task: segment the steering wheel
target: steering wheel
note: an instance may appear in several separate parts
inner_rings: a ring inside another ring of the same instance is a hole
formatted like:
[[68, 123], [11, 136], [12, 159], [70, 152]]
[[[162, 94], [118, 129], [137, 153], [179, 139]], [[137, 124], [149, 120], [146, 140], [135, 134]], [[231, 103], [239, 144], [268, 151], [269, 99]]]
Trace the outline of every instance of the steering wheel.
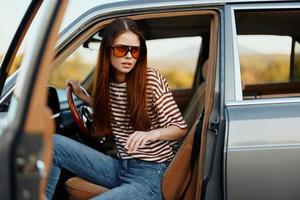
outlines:
[[[74, 120], [80, 131], [84, 137], [89, 137], [89, 129], [87, 125], [88, 124], [92, 124], [92, 118], [91, 111], [85, 106], [80, 109], [80, 114], [79, 111], [78, 111], [74, 102], [73, 95], [73, 90], [74, 90], [71, 84], [68, 84], [67, 87], [67, 98], [71, 114]], [[86, 90], [82, 87], [81, 88], [85, 94], [89, 96], [89, 95]]]

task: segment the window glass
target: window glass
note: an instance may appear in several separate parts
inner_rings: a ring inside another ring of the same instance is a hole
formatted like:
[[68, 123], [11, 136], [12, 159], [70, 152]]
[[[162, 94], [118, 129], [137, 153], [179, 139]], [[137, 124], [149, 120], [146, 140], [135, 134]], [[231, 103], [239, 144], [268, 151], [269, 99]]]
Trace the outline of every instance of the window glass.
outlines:
[[[7, 50], [16, 31], [26, 11], [29, 6], [30, 2], [29, 0], [19, 1], [13, 0], [11, 1], [4, 1], [1, 3], [0, 12], [0, 22], [1, 26], [0, 43], [0, 65], [2, 62], [2, 60]], [[23, 42], [15, 58], [10, 71], [9, 70], [9, 75], [10, 75], [19, 68], [20, 65], [23, 58], [24, 48], [24, 42]]]
[[91, 72], [95, 67], [97, 61], [97, 57], [98, 49], [97, 47], [90, 49], [92, 48], [85, 48], [81, 46], [75, 51], [63, 62], [52, 72], [49, 82], [49, 84], [58, 89], [65, 89], [65, 84], [66, 80], [71, 79], [79, 80], [80, 82], [84, 81]]
[[201, 37], [181, 37], [179, 38], [173, 38], [150, 40], [147, 41], [148, 57], [148, 66], [157, 69], [168, 81], [169, 85], [171, 89], [188, 89], [192, 87], [198, 59], [201, 43]]
[[2, 60], [4, 54], [8, 48], [9, 45], [16, 31], [18, 26], [28, 7], [31, 1], [27, 0], [21, 1], [20, 2], [16, 0], [12, 0], [10, 1], [5, 1], [1, 2], [0, 11], [0, 21], [1, 27], [0, 48], [0, 60]]
[[299, 42], [296, 42], [295, 45], [295, 58], [294, 67], [295, 65], [294, 71], [295, 69], [294, 74], [294, 78], [295, 80], [300, 81], [300, 46]]
[[[292, 49], [294, 46], [292, 42], [300, 38], [300, 33], [297, 26], [294, 24], [300, 24], [300, 10], [237, 10], [235, 13], [236, 28], [240, 68], [241, 74], [243, 99], [272, 98], [279, 98], [296, 97], [300, 96], [300, 82], [295, 77], [295, 73], [299, 73], [299, 67], [291, 65], [299, 63], [299, 44], [295, 44], [295, 49]], [[295, 52], [295, 57], [291, 54]], [[295, 58], [294, 61], [290, 59]]]
[[243, 84], [247, 85], [249, 84], [268, 83], [285, 82], [289, 81], [290, 68], [290, 64], [291, 44], [292, 40], [291, 37], [286, 36], [264, 35], [238, 35], [238, 41], [239, 55], [241, 71], [242, 79]]
[[[148, 66], [152, 68], [158, 69], [169, 82], [170, 88], [175, 89], [182, 89], [191, 88], [193, 83], [201, 42], [201, 37], [189, 37], [187, 38], [160, 39], [147, 41], [148, 55]], [[88, 49], [81, 46], [74, 52], [52, 72], [49, 83], [51, 85], [58, 89], [64, 89], [66, 80], [71, 79], [75, 79], [83, 82], [96, 66], [98, 50], [98, 45], [91, 46], [90, 44]]]

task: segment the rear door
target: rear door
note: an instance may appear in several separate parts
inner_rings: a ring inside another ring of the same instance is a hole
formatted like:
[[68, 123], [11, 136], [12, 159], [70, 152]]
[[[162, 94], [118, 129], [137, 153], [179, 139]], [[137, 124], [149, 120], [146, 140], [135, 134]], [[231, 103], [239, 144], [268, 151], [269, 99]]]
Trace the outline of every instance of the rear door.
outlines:
[[[51, 64], [54, 57], [54, 48], [58, 31], [67, 2], [58, 0], [49, 0], [47, 1], [32, 1], [31, 5], [28, 10], [20, 27], [3, 62], [8, 68], [13, 61], [23, 38], [30, 24], [27, 22], [32, 20], [39, 7], [36, 24], [29, 39], [30, 43], [25, 51], [24, 57], [12, 97], [9, 102], [9, 108], [7, 113], [1, 113], [0, 124], [0, 158], [2, 162], [0, 172], [0, 199], [41, 199], [44, 191], [46, 175], [50, 161], [51, 139], [51, 135], [54, 131], [54, 125], [51, 117], [51, 113], [46, 105], [47, 93], [46, 87]], [[1, 76], [7, 76], [6, 69]]]
[[[225, 77], [225, 98], [227, 125], [225, 153], [225, 179], [227, 196], [228, 200], [249, 199], [263, 199], [267, 200], [286, 199], [299, 199], [300, 195], [299, 186], [300, 180], [299, 176], [300, 172], [300, 88], [292, 87], [296, 82], [289, 78], [293, 54], [292, 40], [299, 37], [300, 3], [259, 3], [261, 4], [227, 5], [226, 14], [227, 29], [225, 33]], [[256, 93], [249, 93], [249, 86], [256, 89]], [[282, 88], [274, 87], [281, 84]], [[258, 87], [262, 84], [266, 87]]]

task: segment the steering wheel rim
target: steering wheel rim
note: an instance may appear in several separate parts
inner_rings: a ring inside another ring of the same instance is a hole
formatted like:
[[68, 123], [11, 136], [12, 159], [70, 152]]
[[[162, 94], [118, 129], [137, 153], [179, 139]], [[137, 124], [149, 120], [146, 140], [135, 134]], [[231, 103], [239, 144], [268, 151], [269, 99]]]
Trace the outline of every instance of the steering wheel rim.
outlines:
[[85, 124], [80, 116], [80, 115], [75, 105], [73, 97], [73, 88], [71, 84], [68, 84], [67, 87], [67, 99], [71, 113], [72, 116], [81, 133], [84, 135], [82, 136], [88, 137], [89, 135], [89, 131]]

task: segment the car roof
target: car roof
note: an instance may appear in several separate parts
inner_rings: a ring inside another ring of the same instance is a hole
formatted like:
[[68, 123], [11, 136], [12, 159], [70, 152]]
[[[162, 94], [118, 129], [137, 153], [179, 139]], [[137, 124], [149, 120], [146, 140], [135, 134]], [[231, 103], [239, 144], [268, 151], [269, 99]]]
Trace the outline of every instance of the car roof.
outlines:
[[125, 5], [132, 4], [141, 4], [158, 3], [171, 3], [173, 2], [186, 4], [185, 3], [193, 2], [199, 4], [199, 3], [202, 4], [225, 4], [230, 3], [228, 4], [235, 3], [244, 3], [263, 2], [286, 2], [290, 1], [297, 2], [294, 0], [179, 0], [181, 1], [175, 0], [158, 0], [160, 1], [154, 0], [113, 0], [106, 4], [113, 4], [117, 3], [120, 4], [120, 3]]
[[163, 9], [172, 6], [215, 6], [229, 4], [235, 4], [258, 3], [267, 3], [292, 2], [296, 2], [291, 0], [276, 0], [278, 1], [270, 0], [179, 0], [181, 1], [175, 0], [119, 0], [113, 0], [109, 1], [103, 1], [95, 2], [94, 6], [88, 9], [80, 15], [79, 15], [60, 32], [60, 36], [64, 35], [69, 30], [80, 21], [85, 18], [96, 12], [99, 14], [99, 11], [104, 12], [113, 13], [119, 10], [128, 10], [143, 9], [147, 10], [147, 8]]
[[266, 3], [293, 2], [300, 2], [300, 1], [292, 0], [179, 0], [181, 1], [175, 0], [124, 0], [112, 0], [108, 3], [99, 3], [99, 7], [100, 6], [104, 8], [119, 6], [118, 7], [126, 6], [125, 7], [130, 6], [134, 6], [140, 7], [144, 5], [145, 6], [158, 5], [164, 6], [169, 5], [190, 5], [194, 4], [199, 5], [214, 5], [235, 4], [256, 3]]

